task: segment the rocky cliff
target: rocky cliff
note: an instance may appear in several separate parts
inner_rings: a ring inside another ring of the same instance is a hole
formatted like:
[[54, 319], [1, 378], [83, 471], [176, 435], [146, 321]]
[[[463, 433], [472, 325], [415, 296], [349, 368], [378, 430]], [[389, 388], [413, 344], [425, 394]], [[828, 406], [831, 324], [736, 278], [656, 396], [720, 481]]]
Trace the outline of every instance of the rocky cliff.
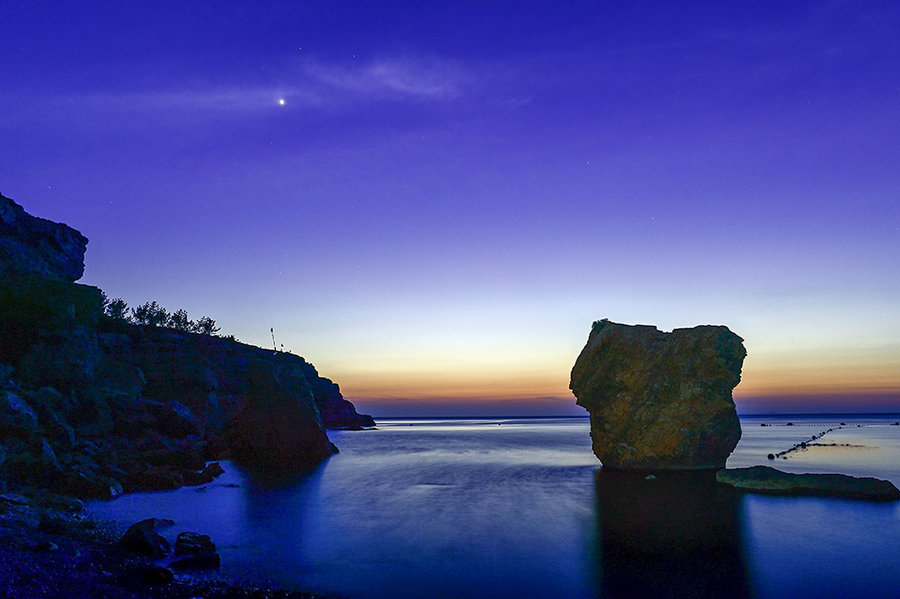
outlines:
[[740, 438], [741, 430], [731, 393], [740, 380], [741, 368], [746, 352], [739, 337], [723, 326], [699, 326], [665, 333], [652, 326], [631, 326], [603, 320], [595, 322], [586, 344], [572, 369], [570, 387], [577, 398], [577, 403], [590, 412], [593, 451], [605, 466], [623, 469], [721, 469]]
[[84, 270], [83, 260], [88, 240], [76, 230], [63, 224], [53, 222], [27, 214], [20, 205], [0, 194], [0, 275], [10, 271], [34, 273], [47, 277], [73, 282], [82, 277]]
[[[81, 276], [87, 239], [67, 226], [32, 217], [10, 199], [0, 196], [0, 459], [0, 490], [8, 484], [40, 486], [83, 497], [111, 497], [123, 491], [171, 488], [210, 481], [212, 474], [203, 471], [206, 461], [254, 448], [271, 454], [276, 462], [312, 465], [336, 450], [327, 439], [325, 427], [357, 428], [374, 425], [371, 417], [358, 414], [331, 380], [320, 377], [313, 366], [298, 356], [243, 344], [230, 339], [128, 323], [104, 316], [101, 290], [72, 282]], [[269, 421], [256, 416], [252, 406], [269, 402], [272, 413], [281, 415], [283, 436], [273, 435]], [[259, 377], [260, 368], [272, 377]]]

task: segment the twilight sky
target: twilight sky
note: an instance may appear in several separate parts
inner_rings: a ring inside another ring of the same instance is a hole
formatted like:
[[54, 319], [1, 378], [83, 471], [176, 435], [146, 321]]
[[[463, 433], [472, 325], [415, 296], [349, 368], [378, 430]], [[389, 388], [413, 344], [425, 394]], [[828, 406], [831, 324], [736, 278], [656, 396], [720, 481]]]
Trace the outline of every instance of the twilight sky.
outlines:
[[595, 319], [676, 327], [723, 323], [743, 337], [749, 353], [735, 398], [740, 412], [900, 410], [900, 4], [891, 2], [314, 2], [78, 2], [0, 0], [0, 191], [39, 216], [68, 223], [90, 238], [84, 281], [134, 305], [150, 300], [216, 319], [224, 331], [246, 342], [271, 347], [270, 326], [279, 344], [309, 359], [363, 410], [378, 416], [433, 414], [582, 414], [568, 390], [568, 374]]

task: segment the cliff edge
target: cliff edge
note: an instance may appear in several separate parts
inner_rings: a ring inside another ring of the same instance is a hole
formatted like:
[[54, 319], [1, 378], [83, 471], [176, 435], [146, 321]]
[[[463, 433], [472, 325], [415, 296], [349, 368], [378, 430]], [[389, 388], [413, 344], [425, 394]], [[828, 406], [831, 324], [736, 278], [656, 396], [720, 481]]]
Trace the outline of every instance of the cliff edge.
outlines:
[[[73, 282], [84, 273], [83, 259], [88, 240], [73, 228], [28, 215], [18, 204], [0, 194], [0, 493], [12, 484], [39, 487], [84, 498], [109, 498], [122, 492], [173, 488], [212, 481], [212, 473], [204, 469], [208, 460], [230, 457], [253, 447], [254, 457], [267, 458], [267, 465], [312, 466], [337, 450], [327, 439], [326, 428], [358, 428], [375, 425], [371, 417], [358, 414], [333, 381], [319, 376], [315, 368], [301, 357], [244, 344], [231, 339], [159, 327], [137, 325], [109, 318], [104, 312], [103, 293], [97, 288]], [[271, 425], [252, 407], [264, 402], [285, 421], [276, 427], [284, 436], [271, 436]]]

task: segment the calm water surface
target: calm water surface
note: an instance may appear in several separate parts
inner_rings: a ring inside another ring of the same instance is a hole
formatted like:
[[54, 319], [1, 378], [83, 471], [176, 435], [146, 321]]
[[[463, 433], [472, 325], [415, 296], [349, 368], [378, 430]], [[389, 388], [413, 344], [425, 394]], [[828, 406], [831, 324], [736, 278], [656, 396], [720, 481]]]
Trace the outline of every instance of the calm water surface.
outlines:
[[[612, 481], [597, 474], [599, 463], [591, 452], [587, 419], [558, 419], [412, 420], [385, 419], [373, 431], [333, 431], [328, 434], [342, 451], [307, 477], [262, 479], [225, 462], [226, 474], [205, 487], [131, 495], [88, 506], [93, 515], [128, 522], [152, 516], [174, 519], [176, 526], [164, 533], [173, 538], [182, 529], [209, 533], [220, 547], [223, 573], [365, 598], [408, 597], [635, 597], [635, 581], [647, 581], [655, 597], [740, 596], [765, 598], [900, 597], [900, 571], [895, 567], [900, 543], [900, 505], [829, 499], [718, 495], [658, 482], [653, 505], [643, 505], [647, 481]], [[838, 445], [812, 446], [774, 464], [790, 472], [837, 472], [890, 479], [900, 486], [900, 426], [889, 426], [899, 417], [743, 417], [743, 437], [727, 466], [736, 467], [769, 463], [765, 454], [782, 451], [829, 428], [836, 428], [817, 442]]]

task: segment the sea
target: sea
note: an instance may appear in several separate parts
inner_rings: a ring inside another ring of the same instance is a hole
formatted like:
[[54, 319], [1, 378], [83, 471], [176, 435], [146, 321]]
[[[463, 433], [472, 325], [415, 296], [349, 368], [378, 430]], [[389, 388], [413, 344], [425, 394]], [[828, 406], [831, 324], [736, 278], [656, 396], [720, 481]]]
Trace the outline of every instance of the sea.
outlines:
[[[176, 526], [160, 531], [173, 542], [178, 532], [189, 530], [211, 535], [222, 557], [221, 574], [251, 582], [263, 581], [358, 599], [471, 597], [520, 598], [732, 597], [814, 599], [861, 597], [872, 599], [900, 597], [900, 502], [722, 493], [701, 482], [698, 486], [644, 478], [619, 479], [604, 471], [592, 452], [587, 418], [559, 418], [486, 418], [380, 419], [376, 430], [328, 432], [341, 451], [312, 472], [301, 475], [259, 474], [224, 461], [225, 473], [212, 484], [163, 492], [133, 494], [87, 505], [90, 515], [126, 524], [150, 517], [172, 519]], [[900, 414], [742, 416], [742, 437], [726, 466], [772, 465], [789, 472], [834, 472], [887, 479], [900, 485]], [[803, 443], [807, 446], [772, 460], [768, 457]]]

